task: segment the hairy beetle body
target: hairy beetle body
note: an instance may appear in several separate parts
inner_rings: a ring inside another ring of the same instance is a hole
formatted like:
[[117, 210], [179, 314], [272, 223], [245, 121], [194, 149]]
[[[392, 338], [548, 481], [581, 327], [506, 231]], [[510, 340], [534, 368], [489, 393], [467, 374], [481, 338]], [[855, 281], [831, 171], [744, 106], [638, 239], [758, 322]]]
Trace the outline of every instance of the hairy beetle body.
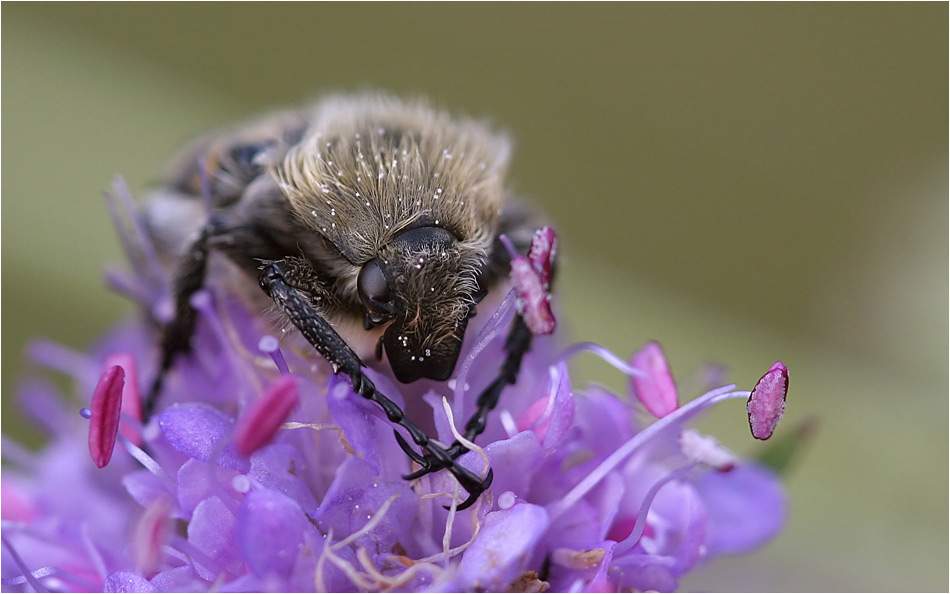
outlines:
[[[179, 354], [188, 351], [197, 316], [188, 298], [208, 282], [225, 283], [265, 307], [277, 306], [279, 323], [296, 328], [322, 355], [351, 377], [355, 391], [383, 406], [392, 420], [405, 427], [426, 455], [413, 454], [400, 436], [400, 444], [427, 472], [449, 467], [470, 493], [484, 489], [491, 477], [480, 482], [453, 461], [465, 447], [439, 448], [400, 415], [359, 369], [371, 360], [405, 384], [423, 378], [445, 381], [454, 373], [468, 322], [482, 298], [508, 276], [510, 257], [527, 250], [532, 230], [524, 210], [512, 204], [505, 183], [510, 144], [505, 136], [474, 120], [453, 118], [420, 102], [406, 102], [380, 95], [332, 97], [308, 109], [275, 113], [240, 127], [198, 140], [171, 164], [165, 186], [153, 193], [145, 209], [146, 223], [166, 260], [174, 267], [175, 316], [163, 329], [160, 370], [149, 403], [160, 394], [162, 378]], [[503, 386], [513, 382], [531, 337], [518, 316], [508, 363], [480, 401], [475, 426], [482, 427]]]

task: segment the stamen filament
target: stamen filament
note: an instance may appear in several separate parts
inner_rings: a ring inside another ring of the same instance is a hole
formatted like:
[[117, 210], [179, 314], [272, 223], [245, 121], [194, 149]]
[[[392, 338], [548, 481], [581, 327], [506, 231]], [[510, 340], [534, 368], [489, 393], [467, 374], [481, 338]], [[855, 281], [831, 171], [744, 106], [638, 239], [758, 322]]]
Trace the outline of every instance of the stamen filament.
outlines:
[[637, 518], [631, 533], [614, 547], [614, 555], [622, 554], [637, 544], [644, 531], [650, 506], [661, 488], [670, 482], [678, 479], [684, 476], [691, 470], [697, 466], [699, 462], [692, 462], [671, 472], [652, 485], [645, 495], [641, 503], [637, 513]]
[[575, 344], [561, 352], [556, 359], [566, 361], [582, 352], [590, 352], [599, 357], [612, 366], [628, 376], [647, 377], [645, 372], [630, 365], [610, 351], [609, 349], [593, 342], [581, 342]]
[[171, 493], [177, 492], [177, 483], [165, 470], [161, 465], [142, 449], [124, 437], [119, 436], [119, 441], [130, 455], [141, 465], [150, 472], [165, 483]]
[[7, 550], [22, 573], [22, 576], [36, 592], [48, 592], [48, 590], [42, 585], [34, 574], [27, 566], [19, 554], [6, 537], [5, 535], [0, 534], [0, 539], [3, 545]]
[[561, 499], [551, 506], [549, 510], [552, 521], [574, 505], [606, 476], [626, 459], [658, 434], [676, 424], [681, 424], [699, 412], [717, 402], [731, 398], [743, 398], [749, 395], [748, 391], [731, 392], [736, 386], [730, 385], [710, 392], [684, 405], [671, 414], [646, 427], [617, 449], [583, 479]]
[[279, 342], [276, 337], [269, 335], [263, 335], [258, 343], [259, 350], [269, 355], [282, 375], [288, 375], [290, 371], [285, 359], [280, 349]]

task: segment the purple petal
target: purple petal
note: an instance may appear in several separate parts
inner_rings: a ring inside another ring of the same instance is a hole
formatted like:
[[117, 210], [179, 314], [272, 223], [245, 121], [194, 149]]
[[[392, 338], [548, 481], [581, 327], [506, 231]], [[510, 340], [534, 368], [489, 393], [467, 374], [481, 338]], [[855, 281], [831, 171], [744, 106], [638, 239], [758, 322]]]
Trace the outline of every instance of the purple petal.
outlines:
[[[627, 466], [625, 475], [627, 491], [621, 505], [623, 509], [617, 522], [608, 538], [628, 538], [638, 520], [646, 513], [646, 523], [633, 548], [628, 547], [632, 542], [620, 543], [615, 551], [615, 560], [624, 559], [630, 556], [654, 555], [666, 558], [669, 562], [668, 568], [677, 575], [684, 573], [702, 557], [706, 523], [706, 513], [704, 503], [692, 485], [675, 479], [683, 475], [687, 467], [672, 471], [659, 465], [648, 467]], [[637, 584], [638, 588], [653, 589], [651, 584]], [[647, 509], [643, 508], [652, 494], [653, 498]]]
[[0, 485], [0, 501], [2, 501], [2, 517], [4, 521], [27, 523], [32, 521], [37, 517], [39, 512], [28, 488], [19, 484], [18, 478], [7, 475]]
[[672, 560], [658, 556], [648, 555], [637, 555], [612, 559], [612, 566], [620, 570], [623, 577], [623, 585], [632, 591], [649, 592], [674, 592], [678, 590], [678, 584], [677, 577], [672, 567]]
[[549, 523], [548, 513], [540, 506], [523, 503], [508, 509], [488, 513], [477, 538], [465, 552], [458, 568], [460, 578], [470, 589], [479, 590], [499, 591], [521, 573], [530, 559], [536, 544], [545, 532]]
[[596, 454], [605, 455], [613, 452], [632, 437], [634, 428], [632, 405], [599, 387], [595, 386], [587, 389], [582, 397], [573, 399], [576, 407], [575, 418], [576, 426], [583, 434], [587, 442]]
[[618, 502], [618, 497], [624, 494], [616, 475], [611, 475], [595, 495], [578, 503], [569, 514], [563, 514], [552, 521], [544, 539], [545, 546], [553, 549], [560, 547], [575, 549], [590, 549], [603, 540], [605, 528], [604, 516], [612, 515], [610, 510], [604, 508], [604, 503], [611, 503], [615, 506]]
[[109, 593], [149, 593], [159, 591], [147, 579], [136, 573], [128, 571], [118, 571], [107, 576], [103, 587], [103, 591]]
[[786, 396], [788, 389], [789, 377], [788, 370], [782, 362], [778, 361], [772, 365], [769, 371], [760, 378], [748, 399], [747, 408], [750, 426], [753, 436], [758, 439], [765, 440], [770, 437], [784, 414]]
[[156, 592], [196, 592], [208, 589], [208, 584], [202, 581], [192, 565], [184, 565], [179, 567], [158, 573], [150, 581]]
[[[356, 454], [375, 466], [377, 470], [381, 469], [380, 453], [382, 449], [382, 445], [380, 441], [380, 429], [377, 425], [377, 420], [367, 405], [372, 405], [354, 394], [348, 381], [339, 376], [334, 376], [330, 383], [327, 395], [327, 404], [332, 417], [343, 431], [346, 441]], [[392, 437], [387, 430], [387, 437]]]
[[413, 547], [413, 535], [405, 528], [416, 523], [418, 513], [417, 500], [408, 483], [400, 479], [382, 481], [374, 467], [363, 460], [350, 457], [338, 468], [335, 480], [326, 494], [314, 517], [323, 533], [331, 529], [336, 537], [353, 534], [363, 528], [385, 504], [388, 508], [379, 524], [371, 533], [356, 540], [356, 544], [370, 550], [391, 551], [396, 544], [407, 551]]
[[202, 578], [213, 581], [219, 578], [221, 573], [227, 571], [234, 573], [240, 572], [242, 563], [235, 533], [235, 516], [218, 497], [211, 497], [198, 504], [187, 527], [188, 541], [203, 553], [204, 559], [195, 559], [195, 567]]
[[633, 355], [631, 359], [632, 366], [644, 372], [646, 376], [632, 375], [630, 380], [634, 395], [654, 417], [661, 418], [676, 410], [678, 406], [678, 395], [673, 376], [662, 348], [656, 341], [650, 341]]
[[255, 574], [262, 577], [271, 574], [276, 574], [282, 577], [289, 577], [294, 568], [304, 540], [304, 530], [310, 525], [303, 512], [297, 504], [282, 494], [266, 489], [260, 489], [249, 492], [238, 512], [237, 523], [237, 533], [238, 545], [250, 570]]
[[305, 511], [313, 511], [317, 506], [317, 501], [308, 485], [304, 483], [301, 477], [305, 477], [314, 473], [315, 469], [308, 467], [301, 454], [292, 444], [278, 443], [263, 447], [251, 456], [251, 464], [250, 475], [263, 486], [282, 493], [292, 499]]
[[235, 432], [235, 445], [238, 452], [244, 455], [249, 455], [271, 440], [300, 400], [296, 381], [292, 375], [283, 375], [267, 387], [263, 395], [246, 408], [239, 418]]
[[164, 410], [159, 417], [159, 426], [167, 442], [176, 450], [192, 458], [205, 462], [209, 461], [213, 456], [218, 455], [215, 461], [223, 466], [244, 472], [249, 468], [248, 460], [236, 453], [229, 445], [222, 442], [230, 433], [233, 425], [232, 419], [212, 406], [201, 403], [176, 404]]
[[[327, 404], [331, 417], [342, 430], [346, 442], [355, 454], [371, 464], [384, 480], [400, 480], [401, 474], [408, 472], [408, 459], [395, 442], [393, 435], [393, 426], [385, 419], [384, 414], [378, 406], [353, 392], [348, 379], [341, 376], [334, 376], [330, 383], [327, 395]], [[400, 403], [394, 398], [394, 402]]]
[[509, 490], [518, 496], [525, 496], [531, 485], [542, 454], [541, 446], [536, 435], [529, 431], [522, 431], [510, 439], [493, 442], [484, 448], [491, 461], [494, 474], [492, 490], [499, 495]]
[[746, 553], [760, 546], [777, 534], [785, 524], [787, 512], [787, 499], [778, 477], [764, 468], [742, 463], [728, 473], [707, 472], [697, 481], [696, 488], [705, 503], [707, 512], [707, 547], [710, 555]]
[[239, 474], [235, 470], [215, 465], [208, 464], [196, 459], [188, 459], [179, 469], [177, 475], [178, 488], [177, 493], [178, 504], [183, 514], [191, 514], [202, 501], [213, 496], [226, 497], [233, 497], [233, 492], [224, 486], [230, 486], [233, 478]]
[[549, 389], [549, 394], [535, 401], [518, 417], [516, 425], [519, 430], [531, 430], [537, 435], [547, 450], [552, 450], [560, 444], [569, 429], [573, 426], [575, 409], [566, 365], [562, 361], [550, 376], [552, 384]]
[[116, 365], [106, 369], [101, 376], [93, 394], [91, 406], [91, 414], [88, 439], [89, 450], [93, 460], [97, 467], [102, 468], [108, 464], [112, 456], [118, 432], [125, 373], [122, 367]]
[[28, 419], [52, 436], [67, 432], [75, 419], [75, 410], [70, 407], [68, 413], [65, 400], [58, 388], [44, 379], [29, 378], [25, 380], [17, 387], [17, 400]]
[[166, 484], [159, 478], [151, 472], [147, 470], [137, 470], [126, 474], [122, 478], [122, 483], [131, 497], [143, 507], [155, 499], [168, 494], [168, 490]]

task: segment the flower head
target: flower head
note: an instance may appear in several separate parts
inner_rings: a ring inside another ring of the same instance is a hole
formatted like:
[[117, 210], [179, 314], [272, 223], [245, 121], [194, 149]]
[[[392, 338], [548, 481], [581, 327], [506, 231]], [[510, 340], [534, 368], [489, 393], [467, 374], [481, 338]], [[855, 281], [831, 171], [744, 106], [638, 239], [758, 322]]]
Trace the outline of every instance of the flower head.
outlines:
[[[554, 337], [538, 337], [524, 360], [518, 382], [506, 390], [484, 433], [460, 462], [478, 475], [493, 468], [493, 485], [469, 510], [456, 509], [464, 497], [451, 473], [437, 472], [410, 482], [401, 478], [415, 467], [393, 438], [393, 427], [376, 405], [362, 398], [303, 342], [269, 337], [265, 322], [233, 295], [210, 288], [194, 301], [201, 314], [193, 351], [169, 373], [156, 414], [141, 424], [138, 379], [154, 374], [155, 328], [137, 320], [114, 329], [87, 355], [42, 343], [31, 349], [35, 360], [71, 373], [80, 391], [92, 397], [88, 419], [70, 412], [66, 399], [46, 383], [24, 384], [22, 395], [30, 414], [52, 433], [48, 447], [35, 455], [6, 442], [3, 488], [3, 581], [5, 588], [126, 591], [501, 590], [671, 590], [683, 574], [716, 555], [745, 552], [774, 537], [784, 522], [785, 498], [777, 478], [768, 470], [729, 454], [716, 442], [687, 428], [710, 405], [745, 397], [753, 427], [775, 428], [787, 388], [787, 369], [773, 366], [752, 392], [721, 387], [680, 406], [662, 350], [652, 342], [630, 365], [595, 345], [583, 344], [559, 353]], [[505, 330], [516, 313], [512, 297], [479, 329], [470, 330], [455, 377], [446, 384], [397, 384], [382, 372], [367, 371], [374, 383], [442, 443], [451, 443], [476, 407], [475, 398], [495, 376], [504, 356]], [[566, 362], [581, 350], [593, 350], [636, 380], [634, 390], [657, 420], [643, 424], [636, 398], [572, 384]], [[116, 281], [151, 312], [162, 311], [168, 292], [160, 273], [143, 265], [136, 276]], [[547, 260], [536, 255], [525, 264], [540, 286], [548, 284]], [[518, 305], [548, 320], [548, 299], [535, 295]], [[93, 460], [81, 445], [88, 439]]]

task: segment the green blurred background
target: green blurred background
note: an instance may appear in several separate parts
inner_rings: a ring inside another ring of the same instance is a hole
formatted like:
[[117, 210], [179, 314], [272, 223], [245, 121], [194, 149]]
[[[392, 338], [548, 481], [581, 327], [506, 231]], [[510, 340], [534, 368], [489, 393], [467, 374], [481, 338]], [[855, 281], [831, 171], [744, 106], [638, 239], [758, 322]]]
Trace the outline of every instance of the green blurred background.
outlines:
[[[779, 357], [791, 368], [791, 392], [783, 432], [814, 415], [819, 431], [788, 476], [792, 512], [786, 533], [755, 556], [718, 561], [684, 581], [691, 590], [948, 590], [948, 251], [948, 4], [680, 4], [588, 5], [352, 4], [234, 5], [4, 4], [2, 8], [2, 376], [3, 432], [30, 441], [15, 413], [15, 381], [30, 369], [21, 352], [30, 336], [45, 336], [80, 349], [131, 308], [102, 289], [101, 266], [121, 259], [100, 194], [115, 174], [123, 174], [135, 192], [146, 188], [168, 156], [189, 136], [274, 106], [299, 104], [327, 91], [377, 89], [430, 97], [440, 106], [492, 119], [517, 140], [512, 175], [516, 188], [551, 214], [562, 239], [561, 313], [574, 338], [602, 342], [625, 356], [649, 338], [662, 340], [676, 372], [685, 378], [707, 360], [728, 363], [734, 381], [747, 388]], [[740, 404], [715, 413], [704, 425], [740, 453], [755, 453]], [[619, 387], [623, 381], [607, 366], [585, 358], [579, 373]]]

